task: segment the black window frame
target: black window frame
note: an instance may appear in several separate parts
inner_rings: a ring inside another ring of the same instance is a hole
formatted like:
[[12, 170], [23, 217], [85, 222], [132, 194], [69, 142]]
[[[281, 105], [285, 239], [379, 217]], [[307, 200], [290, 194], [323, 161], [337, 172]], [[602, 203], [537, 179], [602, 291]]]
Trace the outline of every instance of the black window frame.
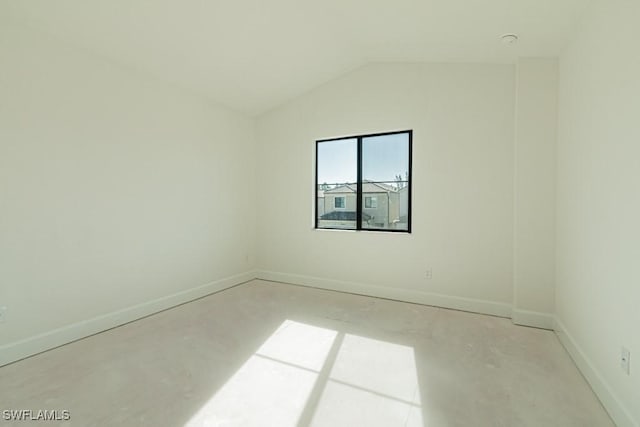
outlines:
[[[412, 231], [412, 152], [413, 130], [394, 131], [378, 133], [347, 136], [322, 139], [316, 140], [315, 155], [315, 206], [314, 229], [319, 230], [363, 231], [370, 232], [401, 233], [406, 233], [410, 234]], [[369, 228], [363, 228], [362, 224], [363, 204], [362, 183], [363, 179], [362, 174], [362, 151], [363, 139], [398, 134], [408, 134], [408, 169], [407, 190], [408, 194], [407, 207], [407, 230], [393, 229]], [[318, 179], [318, 153], [319, 143], [344, 140], [357, 139], [357, 180], [356, 203], [356, 228], [323, 227], [319, 227], [318, 204], [318, 191], [319, 186]]]

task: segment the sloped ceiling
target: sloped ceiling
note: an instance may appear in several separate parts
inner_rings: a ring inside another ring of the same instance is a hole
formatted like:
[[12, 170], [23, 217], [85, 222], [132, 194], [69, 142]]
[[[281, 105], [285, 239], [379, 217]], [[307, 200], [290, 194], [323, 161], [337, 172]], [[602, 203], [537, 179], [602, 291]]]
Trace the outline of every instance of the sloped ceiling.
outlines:
[[[319, 1], [289, 0], [0, 0], [0, 11], [6, 22], [30, 27], [147, 73], [250, 115], [258, 115], [320, 84], [369, 62], [401, 61], [406, 62], [513, 62], [517, 56], [557, 56], [570, 37], [588, 0], [326, 0]], [[500, 44], [499, 35], [510, 32], [519, 33], [520, 41], [515, 47]]]

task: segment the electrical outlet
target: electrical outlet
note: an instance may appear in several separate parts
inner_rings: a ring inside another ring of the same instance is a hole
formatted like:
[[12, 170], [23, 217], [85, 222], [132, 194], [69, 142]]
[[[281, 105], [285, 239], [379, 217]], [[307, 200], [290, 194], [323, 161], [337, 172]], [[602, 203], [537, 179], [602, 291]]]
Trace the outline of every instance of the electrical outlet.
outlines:
[[432, 273], [432, 269], [428, 269], [427, 271], [426, 269], [426, 273], [425, 275], [426, 279], [430, 280], [430, 278], [431, 280], [433, 276]]
[[5, 306], [1, 306], [0, 309], [0, 323], [1, 323], [5, 322], [6, 318], [6, 313], [7, 307]]
[[627, 348], [622, 347], [621, 351], [620, 362], [621, 369], [628, 375], [630, 374], [630, 352]]

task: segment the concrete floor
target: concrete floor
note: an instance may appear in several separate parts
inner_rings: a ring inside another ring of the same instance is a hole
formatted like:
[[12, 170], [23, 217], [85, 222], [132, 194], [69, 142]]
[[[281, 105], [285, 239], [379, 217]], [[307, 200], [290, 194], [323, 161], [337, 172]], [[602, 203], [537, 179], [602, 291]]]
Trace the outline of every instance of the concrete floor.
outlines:
[[[13, 424], [2, 420], [2, 409], [53, 409], [70, 411], [70, 421], [33, 423], [39, 425], [102, 426], [350, 426], [424, 426], [607, 426], [614, 425], [552, 331], [515, 326], [507, 319], [268, 282], [254, 281], [1, 368], [0, 373], [0, 426]], [[13, 425], [30, 425], [21, 421]]]

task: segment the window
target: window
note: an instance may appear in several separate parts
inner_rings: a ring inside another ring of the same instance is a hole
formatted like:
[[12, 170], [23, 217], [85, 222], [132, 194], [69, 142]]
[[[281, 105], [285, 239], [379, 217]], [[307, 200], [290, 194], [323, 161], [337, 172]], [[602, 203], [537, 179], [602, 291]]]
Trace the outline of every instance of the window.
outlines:
[[316, 205], [315, 222], [316, 228], [411, 232], [411, 182], [412, 130], [405, 131], [337, 138], [316, 141]]
[[365, 196], [365, 208], [369, 209], [373, 209], [377, 208], [377, 197], [373, 196]]

